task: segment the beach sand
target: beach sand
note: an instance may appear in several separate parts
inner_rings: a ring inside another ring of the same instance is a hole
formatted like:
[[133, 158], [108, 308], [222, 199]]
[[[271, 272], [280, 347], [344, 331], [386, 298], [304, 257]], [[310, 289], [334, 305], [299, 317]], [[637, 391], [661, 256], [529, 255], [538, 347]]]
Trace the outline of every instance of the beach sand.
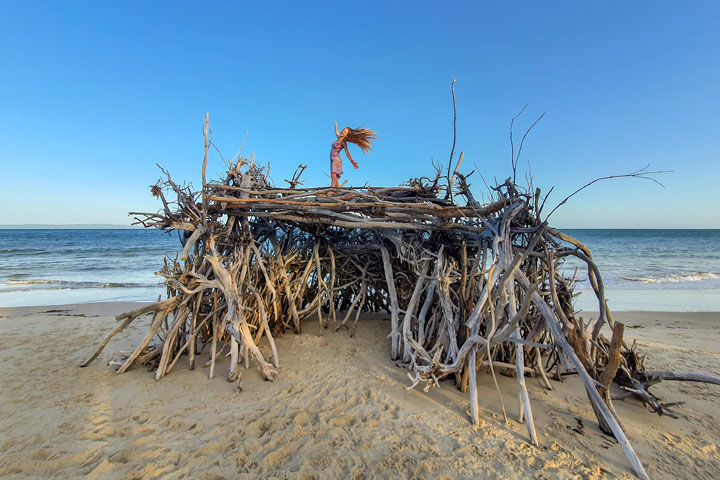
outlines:
[[[277, 340], [281, 367], [275, 382], [263, 382], [254, 363], [244, 374], [243, 392], [225, 380], [228, 358], [221, 358], [214, 379], [208, 381], [203, 354], [195, 371], [189, 371], [184, 357], [169, 375], [156, 383], [152, 373], [137, 367], [120, 376], [106, 365], [112, 352], [134, 348], [150, 320], [142, 317], [112, 341], [98, 359], [87, 368], [77, 368], [116, 325], [113, 315], [135, 308], [137, 304], [101, 303], [69, 306], [0, 308], [0, 377], [0, 478], [100, 478], [104, 479], [161, 478], [223, 479], [248, 478], [308, 479], [323, 478], [635, 478], [620, 446], [600, 432], [578, 378], [570, 375], [563, 383], [551, 381], [554, 391], [546, 392], [534, 378], [527, 378], [541, 447], [528, 445], [526, 425], [517, 423], [516, 379], [498, 376], [509, 419], [505, 425], [490, 374], [479, 375], [482, 426], [474, 427], [469, 423], [467, 398], [448, 381], [426, 393], [420, 388], [408, 391], [407, 370], [389, 360], [389, 315], [372, 314], [360, 321], [355, 339], [345, 331], [318, 333], [317, 323], [306, 322], [303, 335], [287, 334]], [[716, 478], [720, 468], [720, 386], [665, 381], [651, 389], [666, 400], [685, 400], [687, 404], [677, 408], [680, 419], [655, 416], [634, 399], [614, 402], [631, 441], [651, 478]], [[695, 370], [720, 375], [720, 313], [641, 313], [615, 313], [615, 319], [626, 323], [626, 339], [636, 338], [648, 355], [647, 365], [657, 369]]]

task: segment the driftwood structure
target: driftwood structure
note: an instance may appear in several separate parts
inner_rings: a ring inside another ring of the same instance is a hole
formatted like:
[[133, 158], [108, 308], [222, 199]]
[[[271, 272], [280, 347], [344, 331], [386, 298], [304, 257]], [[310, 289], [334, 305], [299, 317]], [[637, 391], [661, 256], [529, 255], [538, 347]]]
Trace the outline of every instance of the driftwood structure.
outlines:
[[[530, 443], [538, 444], [530, 399], [525, 383], [526, 375], [537, 376], [548, 389], [552, 389], [548, 376], [558, 378], [570, 372], [580, 376], [602, 430], [618, 439], [638, 476], [647, 477], [613, 410], [609, 387], [613, 379], [658, 413], [671, 413], [646, 387], [669, 372], [646, 372], [634, 348], [623, 341], [623, 325], [613, 321], [606, 304], [602, 278], [589, 250], [581, 243], [541, 221], [543, 205], [539, 190], [526, 191], [511, 179], [492, 188], [492, 201], [482, 204], [475, 199], [461, 170], [462, 153], [455, 168], [427, 178], [413, 178], [401, 187], [302, 188], [299, 178], [305, 167], [299, 167], [285, 189], [272, 186], [265, 170], [249, 159], [238, 158], [229, 163], [226, 177], [211, 183], [205, 177], [210, 143], [206, 118], [202, 190], [178, 184], [168, 174], [151, 189], [163, 204], [158, 213], [135, 213], [138, 222], [144, 226], [180, 232], [185, 246], [179, 259], [167, 260], [160, 274], [165, 278], [168, 298], [117, 317], [123, 322], [84, 365], [94, 360], [110, 339], [142, 314], [153, 314], [149, 330], [136, 348], [115, 362], [119, 374], [138, 364], [153, 366], [156, 380], [164, 377], [184, 356], [194, 369], [199, 351], [210, 353], [206, 365], [213, 378], [217, 357], [228, 352], [231, 360], [227, 377], [241, 388], [242, 374], [238, 364], [256, 364], [265, 379], [272, 381], [281, 369], [282, 356], [273, 342], [276, 336], [305, 329], [347, 328], [352, 336], [361, 311], [388, 311], [390, 316], [391, 356], [408, 367], [411, 385], [438, 386], [441, 379], [450, 378], [468, 395], [471, 421], [479, 423], [478, 391], [476, 377], [481, 367], [516, 371], [520, 419], [526, 422]], [[569, 256], [584, 262], [600, 316], [588, 323], [575, 312], [572, 304], [574, 280], [560, 275], [559, 266]], [[266, 341], [272, 353], [267, 359], [258, 346]], [[610, 339], [600, 332], [604, 325], [610, 326]]]

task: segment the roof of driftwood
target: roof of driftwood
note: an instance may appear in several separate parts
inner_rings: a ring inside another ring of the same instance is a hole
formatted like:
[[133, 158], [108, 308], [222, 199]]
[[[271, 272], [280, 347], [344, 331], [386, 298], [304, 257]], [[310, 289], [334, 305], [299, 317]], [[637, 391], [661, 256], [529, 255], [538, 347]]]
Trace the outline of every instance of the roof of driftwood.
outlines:
[[283, 189], [258, 190], [215, 184], [209, 184], [209, 212], [248, 217], [263, 217], [292, 222], [329, 225], [346, 228], [371, 229], [387, 228], [417, 230], [458, 230], [474, 233], [482, 232], [483, 228], [480, 219], [488, 217], [500, 211], [511, 203], [513, 199], [505, 198], [485, 204], [458, 205], [447, 199], [436, 197], [426, 190], [409, 187], [386, 187]]

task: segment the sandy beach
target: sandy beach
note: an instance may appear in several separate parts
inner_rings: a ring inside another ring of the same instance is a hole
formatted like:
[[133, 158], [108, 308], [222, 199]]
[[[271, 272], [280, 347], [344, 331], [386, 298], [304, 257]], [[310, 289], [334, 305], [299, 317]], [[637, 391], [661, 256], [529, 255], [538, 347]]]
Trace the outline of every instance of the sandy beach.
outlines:
[[[116, 325], [113, 316], [138, 306], [131, 303], [98, 303], [67, 306], [0, 308], [0, 368], [3, 381], [0, 393], [0, 477], [5, 478], [192, 478], [196, 479], [265, 478], [635, 478], [620, 446], [600, 432], [578, 378], [569, 377], [562, 383], [553, 381], [554, 392], [545, 392], [534, 378], [527, 378], [541, 444], [537, 449], [526, 442], [527, 429], [517, 421], [516, 381], [510, 377], [498, 377], [510, 421], [505, 425], [490, 374], [479, 376], [482, 423], [473, 428], [467, 414], [467, 398], [449, 381], [426, 393], [420, 389], [407, 391], [407, 370], [389, 360], [388, 315], [374, 314], [361, 319], [356, 337], [325, 330], [319, 337], [316, 323], [306, 323], [303, 335], [288, 334], [278, 340], [281, 367], [276, 382], [263, 382], [254, 364], [244, 372], [244, 390], [238, 394], [224, 376], [228, 360], [224, 357], [213, 380], [207, 380], [207, 369], [189, 370], [183, 358], [166, 378], [156, 382], [148, 370], [138, 367], [118, 376], [106, 364], [113, 352], [134, 347], [150, 319], [139, 319], [123, 334], [115, 338], [97, 360], [87, 368], [77, 368]], [[680, 419], [655, 416], [634, 399], [614, 402], [634, 446], [651, 478], [715, 478], [720, 468], [720, 426], [717, 421], [720, 386], [665, 381], [652, 389], [661, 398], [688, 402], [677, 409]], [[626, 339], [635, 338], [648, 355], [646, 364], [658, 369], [694, 370], [720, 375], [720, 313], [620, 313], [614, 317], [626, 324]]]

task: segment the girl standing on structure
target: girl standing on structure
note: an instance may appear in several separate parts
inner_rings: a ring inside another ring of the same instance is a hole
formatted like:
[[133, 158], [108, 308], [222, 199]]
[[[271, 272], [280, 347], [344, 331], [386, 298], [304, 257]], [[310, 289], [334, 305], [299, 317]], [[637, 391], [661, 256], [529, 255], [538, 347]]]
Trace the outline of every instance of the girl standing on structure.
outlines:
[[335, 188], [339, 186], [339, 177], [343, 174], [342, 165], [342, 160], [340, 156], [340, 151], [345, 150], [347, 156], [354, 168], [358, 169], [358, 165], [353, 159], [347, 147], [347, 142], [353, 143], [359, 146], [364, 154], [365, 153], [372, 150], [372, 142], [376, 137], [376, 132], [363, 128], [354, 129], [347, 127], [338, 132], [337, 122], [335, 122], [335, 132], [337, 139], [331, 146], [330, 160], [331, 172], [331, 187]]

